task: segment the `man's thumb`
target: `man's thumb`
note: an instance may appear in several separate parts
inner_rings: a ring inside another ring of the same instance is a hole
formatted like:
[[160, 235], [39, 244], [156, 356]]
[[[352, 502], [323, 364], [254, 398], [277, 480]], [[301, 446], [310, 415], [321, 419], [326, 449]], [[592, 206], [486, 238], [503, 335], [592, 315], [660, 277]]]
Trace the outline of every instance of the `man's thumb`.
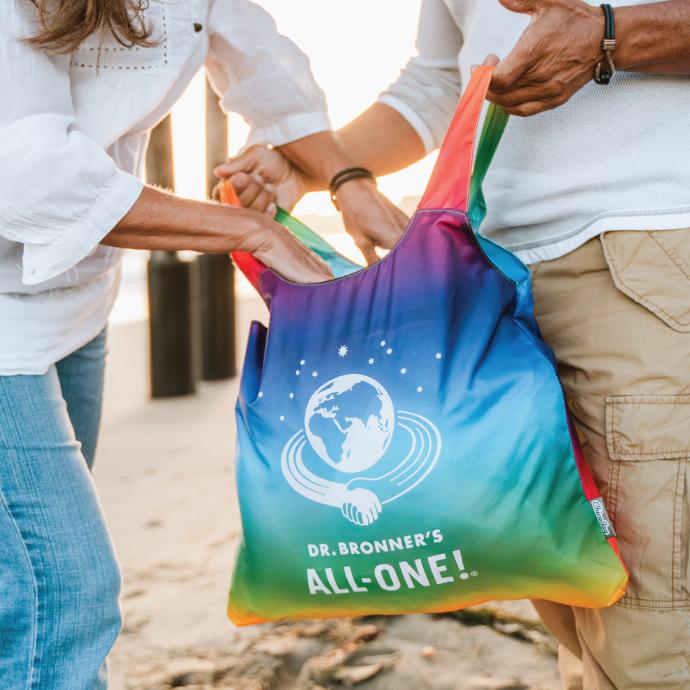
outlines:
[[[491, 53], [487, 55], [487, 56], [481, 66], [490, 66], [495, 67], [500, 63], [500, 58], [495, 54]], [[480, 66], [476, 64], [471, 66], [471, 74], [474, 74], [475, 70]]]

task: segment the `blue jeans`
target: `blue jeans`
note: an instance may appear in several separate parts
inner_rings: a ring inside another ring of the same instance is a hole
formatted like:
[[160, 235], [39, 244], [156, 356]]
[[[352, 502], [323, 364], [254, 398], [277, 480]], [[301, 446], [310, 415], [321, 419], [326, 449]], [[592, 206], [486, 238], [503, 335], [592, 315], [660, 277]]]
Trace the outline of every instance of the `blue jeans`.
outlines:
[[94, 457], [101, 413], [106, 332], [49, 369], [48, 373], [38, 376], [0, 376], [0, 689], [5, 690], [99, 690], [107, 686], [105, 659], [117, 636], [121, 623], [118, 600], [120, 585], [119, 571], [89, 469]]

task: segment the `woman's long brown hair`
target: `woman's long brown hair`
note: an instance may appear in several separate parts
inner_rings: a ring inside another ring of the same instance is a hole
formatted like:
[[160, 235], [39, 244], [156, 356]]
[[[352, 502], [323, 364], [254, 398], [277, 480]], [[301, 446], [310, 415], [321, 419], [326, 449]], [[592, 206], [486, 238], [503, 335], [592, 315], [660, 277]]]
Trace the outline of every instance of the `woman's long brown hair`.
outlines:
[[38, 10], [42, 27], [41, 32], [28, 40], [30, 44], [54, 53], [71, 53], [87, 38], [103, 29], [112, 33], [118, 42], [125, 46], [142, 45], [150, 45], [150, 28], [145, 25], [143, 12], [147, 4], [146, 0], [31, 0]]

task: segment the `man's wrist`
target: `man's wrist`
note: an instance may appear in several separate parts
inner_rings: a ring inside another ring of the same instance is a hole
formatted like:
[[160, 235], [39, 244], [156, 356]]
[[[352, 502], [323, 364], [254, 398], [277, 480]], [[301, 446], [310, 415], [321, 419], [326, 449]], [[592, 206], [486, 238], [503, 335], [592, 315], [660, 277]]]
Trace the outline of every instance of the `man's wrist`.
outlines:
[[335, 193], [336, 198], [340, 204], [346, 204], [351, 200], [364, 194], [369, 194], [377, 189], [376, 180], [368, 177], [362, 177], [350, 180], [342, 184]]
[[618, 43], [615, 55], [616, 67], [621, 70], [649, 72], [665, 72], [686, 73], [688, 38], [690, 34], [690, 2], [669, 1], [618, 7], [615, 10]]
[[353, 166], [354, 162], [334, 131], [315, 134], [279, 147], [278, 150], [294, 165], [301, 170], [310, 181], [312, 186], [320, 190], [327, 189], [334, 175], [346, 168]]

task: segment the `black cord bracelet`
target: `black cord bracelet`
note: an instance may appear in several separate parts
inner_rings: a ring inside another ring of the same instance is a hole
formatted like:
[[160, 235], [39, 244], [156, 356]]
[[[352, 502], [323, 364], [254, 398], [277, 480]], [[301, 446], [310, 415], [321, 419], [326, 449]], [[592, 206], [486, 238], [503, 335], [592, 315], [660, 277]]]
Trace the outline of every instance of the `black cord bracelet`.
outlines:
[[612, 6], [607, 3], [599, 5], [603, 11], [605, 20], [604, 35], [602, 43], [602, 49], [604, 53], [604, 58], [596, 65], [594, 75], [594, 81], [598, 84], [605, 85], [609, 84], [611, 79], [615, 73], [616, 69], [611, 55], [616, 48], [615, 18]]
[[342, 170], [335, 174], [331, 180], [329, 186], [330, 197], [336, 209], [340, 211], [339, 205], [337, 201], [336, 194], [339, 188], [344, 184], [349, 181], [360, 178], [366, 178], [370, 179], [376, 183], [375, 177], [371, 171], [363, 167], [350, 167]]

